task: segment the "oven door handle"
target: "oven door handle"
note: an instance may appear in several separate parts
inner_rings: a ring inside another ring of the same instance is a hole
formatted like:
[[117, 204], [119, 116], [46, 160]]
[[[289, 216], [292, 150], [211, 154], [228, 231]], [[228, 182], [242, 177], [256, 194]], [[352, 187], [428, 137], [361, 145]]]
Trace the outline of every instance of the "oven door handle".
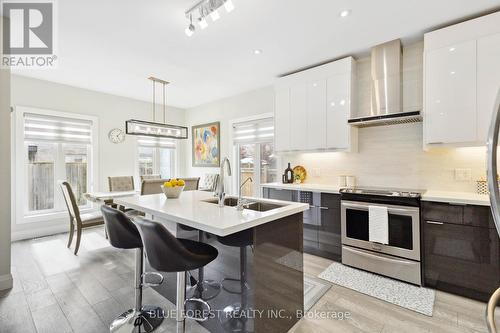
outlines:
[[[409, 213], [413, 213], [418, 211], [418, 208], [410, 207], [412, 208], [401, 208], [387, 207], [389, 212], [396, 212]], [[368, 210], [368, 207], [372, 205], [368, 204], [362, 204], [342, 202], [342, 206], [344, 207], [351, 208], [355, 208], [359, 209]]]
[[411, 261], [407, 260], [392, 258], [388, 258], [384, 256], [368, 253], [354, 249], [350, 247], [349, 250], [361, 256], [367, 257], [369, 258], [373, 258], [391, 263], [397, 262], [398, 263], [408, 265], [414, 265], [415, 263]]

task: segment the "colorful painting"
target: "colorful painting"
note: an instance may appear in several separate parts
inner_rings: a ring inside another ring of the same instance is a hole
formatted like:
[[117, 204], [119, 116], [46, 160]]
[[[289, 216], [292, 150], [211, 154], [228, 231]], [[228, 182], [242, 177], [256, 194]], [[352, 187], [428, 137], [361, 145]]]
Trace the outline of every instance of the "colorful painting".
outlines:
[[192, 136], [193, 144], [192, 148], [193, 154], [192, 160], [193, 162], [193, 167], [218, 167], [220, 164], [220, 122], [215, 122], [213, 123], [200, 125], [192, 127]]

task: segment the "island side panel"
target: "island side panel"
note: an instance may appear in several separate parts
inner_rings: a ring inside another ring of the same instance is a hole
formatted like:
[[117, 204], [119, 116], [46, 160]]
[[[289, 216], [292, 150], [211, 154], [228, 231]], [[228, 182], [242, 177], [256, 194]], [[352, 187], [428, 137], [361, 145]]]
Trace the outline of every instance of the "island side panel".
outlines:
[[303, 213], [298, 213], [254, 228], [254, 262], [253, 269], [255, 288], [254, 300], [256, 309], [264, 311], [261, 317], [255, 319], [255, 332], [260, 333], [271, 332], [275, 333], [286, 332], [299, 320], [298, 311], [302, 312], [304, 308], [303, 256]]

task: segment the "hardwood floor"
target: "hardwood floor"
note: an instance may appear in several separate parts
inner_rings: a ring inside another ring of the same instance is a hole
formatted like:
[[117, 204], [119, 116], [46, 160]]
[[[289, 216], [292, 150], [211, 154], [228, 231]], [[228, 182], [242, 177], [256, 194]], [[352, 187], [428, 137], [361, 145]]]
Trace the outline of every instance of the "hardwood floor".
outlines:
[[[110, 247], [104, 236], [103, 227], [84, 230], [81, 247], [77, 257], [73, 255], [71, 249], [66, 249], [67, 233], [33, 240], [12, 243], [12, 271], [14, 279], [14, 288], [8, 292], [0, 293], [0, 333], [63, 333], [67, 332], [82, 333], [92, 333], [109, 332], [109, 324], [120, 314], [132, 307], [134, 302], [133, 282], [134, 278], [134, 253], [129, 250], [121, 250]], [[150, 288], [144, 290], [144, 304], [158, 305], [166, 309], [173, 309], [174, 305]], [[157, 332], [175, 332], [175, 321], [166, 319]], [[187, 332], [206, 333], [206, 330], [195, 322], [187, 321]]]
[[[101, 227], [85, 230], [79, 255], [75, 256], [66, 247], [67, 233], [33, 240], [12, 243], [12, 255], [14, 287], [10, 292], [0, 294], [0, 333], [20, 332], [57, 333], [61, 332], [90, 333], [108, 332], [109, 323], [119, 314], [133, 306], [134, 257], [132, 251], [115, 249], [109, 246]], [[292, 328], [291, 333], [325, 332], [376, 332], [380, 333], [405, 332], [446, 332], [470, 333], [487, 332], [484, 320], [485, 304], [446, 293], [437, 292], [433, 318], [425, 316], [339, 286], [334, 285], [311, 310], [320, 312], [350, 313], [350, 318], [342, 319], [304, 318]], [[308, 255], [304, 255], [304, 268], [306, 273], [316, 276], [331, 264], [330, 260]], [[154, 304], [172, 310], [173, 305], [150, 288], [144, 290], [144, 304]], [[157, 332], [174, 332], [176, 323], [172, 320], [166, 320]], [[187, 321], [186, 332], [207, 332], [204, 328], [192, 321]]]
[[[350, 319], [344, 320], [332, 320], [310, 319], [303, 318], [290, 332], [294, 333], [317, 332], [370, 332], [385, 333], [420, 332], [445, 333], [449, 332], [468, 333], [487, 332], [484, 317], [486, 304], [481, 302], [446, 293], [437, 291], [433, 317], [429, 317], [359, 293], [334, 284], [331, 289], [321, 298], [311, 310], [324, 311], [338, 311], [350, 313]], [[306, 254], [304, 258], [304, 271], [310, 274], [316, 276], [332, 263], [329, 260]]]

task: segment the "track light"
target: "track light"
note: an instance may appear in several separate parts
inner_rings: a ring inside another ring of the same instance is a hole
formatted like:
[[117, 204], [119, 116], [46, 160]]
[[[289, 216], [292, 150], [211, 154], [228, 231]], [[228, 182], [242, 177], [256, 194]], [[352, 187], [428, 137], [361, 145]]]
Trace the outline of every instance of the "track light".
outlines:
[[220, 19], [220, 14], [219, 10], [223, 5], [227, 14], [235, 9], [234, 4], [232, 0], [199, 0], [194, 6], [188, 9], [185, 13], [186, 17], [190, 20], [190, 24], [185, 31], [188, 36], [191, 36], [194, 32], [195, 28], [192, 25], [193, 18], [198, 25], [201, 29], [205, 29], [208, 25], [207, 18], [208, 15], [214, 22]]
[[232, 1], [233, 0], [226, 0], [224, 4], [224, 6], [226, 10], [228, 13], [234, 10], [234, 5]]
[[213, 10], [210, 14], [210, 16], [214, 22], [218, 20], [220, 17], [220, 15], [218, 11], [217, 10], [216, 8], [215, 10]]

